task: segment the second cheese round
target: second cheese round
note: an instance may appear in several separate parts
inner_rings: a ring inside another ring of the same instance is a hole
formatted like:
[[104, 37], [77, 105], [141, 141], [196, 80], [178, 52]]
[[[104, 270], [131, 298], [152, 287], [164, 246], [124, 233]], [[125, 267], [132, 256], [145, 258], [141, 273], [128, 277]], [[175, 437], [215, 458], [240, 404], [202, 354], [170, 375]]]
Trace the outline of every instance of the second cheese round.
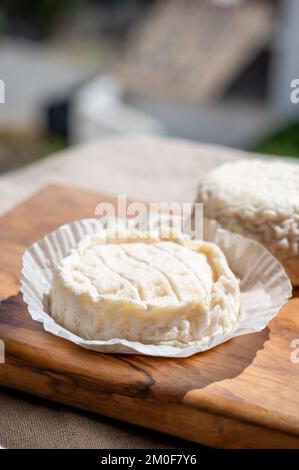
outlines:
[[206, 175], [199, 186], [198, 202], [202, 202], [204, 207], [204, 215], [208, 218], [216, 220], [222, 227], [229, 230], [254, 239], [261, 243], [267, 248], [282, 262], [294, 285], [299, 285], [299, 165], [272, 160], [267, 161], [252, 159], [254, 160], [243, 160], [233, 163], [224, 164]]

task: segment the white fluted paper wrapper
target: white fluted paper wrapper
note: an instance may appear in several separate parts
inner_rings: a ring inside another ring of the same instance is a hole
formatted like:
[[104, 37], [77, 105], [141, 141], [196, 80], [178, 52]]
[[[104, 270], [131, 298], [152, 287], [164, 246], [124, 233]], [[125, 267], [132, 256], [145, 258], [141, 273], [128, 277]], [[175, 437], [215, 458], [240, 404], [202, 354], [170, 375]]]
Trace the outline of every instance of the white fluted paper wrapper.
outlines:
[[204, 240], [217, 243], [225, 254], [232, 270], [240, 280], [241, 296], [241, 313], [239, 321], [235, 328], [231, 333], [224, 335], [216, 334], [205, 341], [196, 345], [190, 344], [183, 348], [164, 345], [150, 345], [118, 338], [103, 341], [95, 340], [84, 340], [56, 323], [47, 309], [45, 300], [50, 292], [53, 272], [55, 267], [78, 243], [85, 235], [94, 233], [102, 227], [97, 219], [83, 219], [60, 227], [37, 242], [24, 253], [21, 283], [21, 290], [25, 302], [28, 306], [29, 313], [33, 319], [42, 323], [45, 330], [55, 335], [70, 341], [82, 347], [96, 351], [108, 353], [136, 353], [153, 356], [176, 357], [187, 357], [199, 352], [207, 350], [236, 336], [256, 332], [265, 328], [268, 323], [278, 312], [281, 307], [291, 295], [292, 289], [290, 282], [281, 264], [266, 249], [256, 242], [218, 227], [217, 221], [204, 220]]

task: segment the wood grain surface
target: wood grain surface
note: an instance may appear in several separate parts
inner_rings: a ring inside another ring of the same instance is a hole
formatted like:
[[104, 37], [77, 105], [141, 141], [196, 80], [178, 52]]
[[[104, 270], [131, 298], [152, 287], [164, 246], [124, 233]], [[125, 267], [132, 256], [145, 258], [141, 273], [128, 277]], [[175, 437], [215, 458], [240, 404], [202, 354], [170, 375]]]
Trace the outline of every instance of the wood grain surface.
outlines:
[[299, 447], [299, 362], [291, 361], [291, 353], [297, 358], [291, 342], [299, 337], [299, 299], [293, 298], [263, 332], [235, 338], [209, 351], [185, 359], [156, 358], [134, 355], [107, 355], [86, 350], [44, 331], [41, 324], [31, 319], [19, 291], [19, 283], [22, 253], [27, 246], [61, 224], [79, 218], [93, 216], [96, 204], [104, 200], [114, 202], [111, 198], [73, 188], [49, 186], [0, 219], [0, 336], [5, 344], [5, 364], [0, 364], [0, 383], [4, 386], [22, 390], [29, 393], [160, 431], [206, 445], [221, 447], [250, 448], [269, 447], [274, 448]]

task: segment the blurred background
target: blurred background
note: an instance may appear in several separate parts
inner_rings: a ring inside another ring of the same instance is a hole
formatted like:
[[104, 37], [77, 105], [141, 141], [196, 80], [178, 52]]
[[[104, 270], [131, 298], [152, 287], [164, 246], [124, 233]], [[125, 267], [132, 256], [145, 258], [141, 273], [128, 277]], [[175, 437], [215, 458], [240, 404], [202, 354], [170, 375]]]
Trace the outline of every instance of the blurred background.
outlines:
[[0, 173], [19, 167], [70, 145], [105, 136], [137, 133], [177, 137], [197, 141], [230, 146], [259, 152], [299, 157], [299, 104], [290, 103], [291, 81], [299, 77], [299, 0], [49, 0], [2, 0], [0, 4], [0, 77], [5, 87], [5, 103], [0, 105]]

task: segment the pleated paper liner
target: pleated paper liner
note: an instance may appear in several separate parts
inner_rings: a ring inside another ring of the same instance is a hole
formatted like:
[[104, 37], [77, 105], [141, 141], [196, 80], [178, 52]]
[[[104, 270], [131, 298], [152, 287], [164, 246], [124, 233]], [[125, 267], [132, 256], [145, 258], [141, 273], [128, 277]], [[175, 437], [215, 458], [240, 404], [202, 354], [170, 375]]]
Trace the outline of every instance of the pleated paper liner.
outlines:
[[223, 251], [233, 272], [240, 279], [241, 299], [241, 312], [239, 320], [233, 331], [225, 335], [218, 333], [201, 341], [189, 343], [182, 347], [152, 344], [144, 344], [120, 338], [112, 338], [108, 340], [86, 340], [72, 333], [55, 322], [51, 316], [47, 301], [51, 288], [51, 284], [54, 270], [59, 261], [69, 253], [82, 239], [86, 235], [95, 233], [102, 227], [98, 219], [83, 219], [62, 226], [50, 233], [27, 249], [23, 256], [23, 267], [21, 281], [21, 290], [25, 302], [28, 306], [29, 313], [33, 319], [42, 323], [45, 330], [80, 346], [91, 350], [108, 353], [136, 353], [153, 356], [176, 357], [187, 357], [214, 347], [236, 336], [260, 331], [266, 327], [268, 323], [279, 311], [291, 295], [292, 289], [290, 282], [283, 268], [276, 258], [261, 245], [254, 241], [220, 228], [215, 221], [204, 220], [204, 240], [216, 243]]

